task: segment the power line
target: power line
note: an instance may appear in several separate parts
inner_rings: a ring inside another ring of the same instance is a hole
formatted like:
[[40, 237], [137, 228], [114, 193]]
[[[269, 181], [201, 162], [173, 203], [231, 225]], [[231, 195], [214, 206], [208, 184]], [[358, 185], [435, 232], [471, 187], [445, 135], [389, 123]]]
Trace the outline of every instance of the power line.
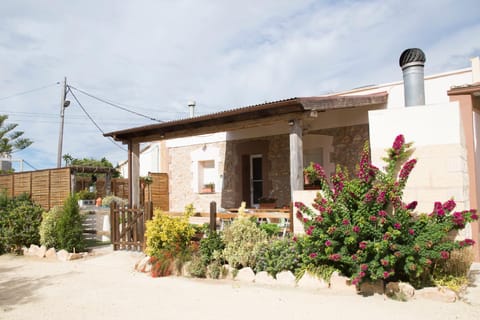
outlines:
[[[68, 87], [68, 92], [70, 92], [74, 98], [77, 103], [86, 115], [95, 126], [102, 134], [103, 135], [105, 134], [103, 130], [100, 127], [85, 109], [76, 96], [70, 89], [70, 87]], [[121, 149], [125, 151], [127, 151], [127, 150], [118, 145], [118, 144], [109, 137], [108, 136], [109, 141], [110, 141], [116, 146]]]
[[34, 170], [39, 170], [33, 166], [28, 162], [25, 160], [22, 161]]
[[37, 91], [45, 89], [60, 84], [59, 82], [55, 82], [57, 83], [47, 85], [37, 88], [36, 88], [29, 90], [17, 93], [4, 97], [0, 98], [0, 101], [3, 100], [9, 99], [10, 98], [27, 94]]
[[[163, 121], [134, 111], [121, 106], [119, 104], [111, 102], [105, 99], [97, 97], [85, 91], [69, 85], [68, 87], [78, 91], [92, 98], [109, 105], [111, 106], [122, 110], [148, 119], [154, 121], [159, 122], [163, 122]], [[71, 89], [70, 92], [72, 92]]]

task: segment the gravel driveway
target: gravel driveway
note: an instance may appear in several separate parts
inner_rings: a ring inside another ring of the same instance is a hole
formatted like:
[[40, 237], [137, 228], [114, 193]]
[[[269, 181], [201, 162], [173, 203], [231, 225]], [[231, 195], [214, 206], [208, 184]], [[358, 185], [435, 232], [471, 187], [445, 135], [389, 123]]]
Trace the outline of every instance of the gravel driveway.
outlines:
[[335, 293], [330, 290], [316, 291], [308, 291], [297, 289], [275, 288], [229, 281], [202, 280], [174, 277], [154, 278], [133, 271], [133, 266], [140, 257], [139, 253], [125, 252], [110, 252], [80, 260], [66, 262], [52, 261], [30, 257], [19, 257], [7, 255], [0, 256], [0, 319], [12, 320], [29, 319], [44, 320], [83, 319], [225, 319], [231, 320], [244, 319], [356, 319], [480, 319], [480, 303], [468, 304], [464, 302], [444, 303], [426, 300], [415, 300], [408, 302], [399, 302], [387, 299], [382, 296], [364, 297], [356, 295]]

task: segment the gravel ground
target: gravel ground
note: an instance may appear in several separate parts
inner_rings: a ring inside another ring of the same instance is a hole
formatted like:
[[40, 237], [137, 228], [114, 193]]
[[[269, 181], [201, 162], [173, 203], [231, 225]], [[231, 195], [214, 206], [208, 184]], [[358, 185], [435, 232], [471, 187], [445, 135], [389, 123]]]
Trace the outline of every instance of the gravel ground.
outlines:
[[0, 319], [12, 320], [31, 319], [42, 320], [73, 319], [224, 319], [276, 319], [354, 319], [480, 319], [479, 282], [471, 289], [468, 302], [444, 303], [426, 300], [415, 300], [408, 302], [398, 302], [380, 296], [364, 297], [347, 293], [341, 294], [329, 290], [309, 291], [292, 288], [275, 288], [231, 281], [200, 280], [178, 277], [154, 278], [133, 271], [133, 266], [141, 257], [138, 253], [126, 252], [104, 252], [99, 255], [80, 260], [66, 262], [52, 261], [30, 257], [20, 257], [8, 255], [0, 256]]

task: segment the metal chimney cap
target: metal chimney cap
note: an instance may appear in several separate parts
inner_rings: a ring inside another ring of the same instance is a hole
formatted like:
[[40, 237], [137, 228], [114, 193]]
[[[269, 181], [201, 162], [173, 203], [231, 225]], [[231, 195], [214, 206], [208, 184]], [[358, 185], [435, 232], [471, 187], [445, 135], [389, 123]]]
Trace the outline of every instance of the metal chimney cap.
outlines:
[[399, 59], [399, 64], [402, 69], [403, 69], [409, 65], [415, 64], [416, 65], [424, 65], [426, 58], [425, 54], [421, 49], [417, 48], [409, 48], [411, 49], [406, 49], [401, 55]]

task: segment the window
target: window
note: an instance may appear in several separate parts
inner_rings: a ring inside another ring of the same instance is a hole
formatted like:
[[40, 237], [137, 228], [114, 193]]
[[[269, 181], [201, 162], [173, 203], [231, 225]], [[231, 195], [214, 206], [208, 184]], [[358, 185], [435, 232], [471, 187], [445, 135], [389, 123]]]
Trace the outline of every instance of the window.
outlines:
[[204, 185], [214, 183], [212, 184], [216, 184], [217, 171], [215, 167], [215, 161], [213, 160], [207, 160], [203, 161], [199, 161], [198, 164], [198, 190], [202, 190], [204, 186]]

